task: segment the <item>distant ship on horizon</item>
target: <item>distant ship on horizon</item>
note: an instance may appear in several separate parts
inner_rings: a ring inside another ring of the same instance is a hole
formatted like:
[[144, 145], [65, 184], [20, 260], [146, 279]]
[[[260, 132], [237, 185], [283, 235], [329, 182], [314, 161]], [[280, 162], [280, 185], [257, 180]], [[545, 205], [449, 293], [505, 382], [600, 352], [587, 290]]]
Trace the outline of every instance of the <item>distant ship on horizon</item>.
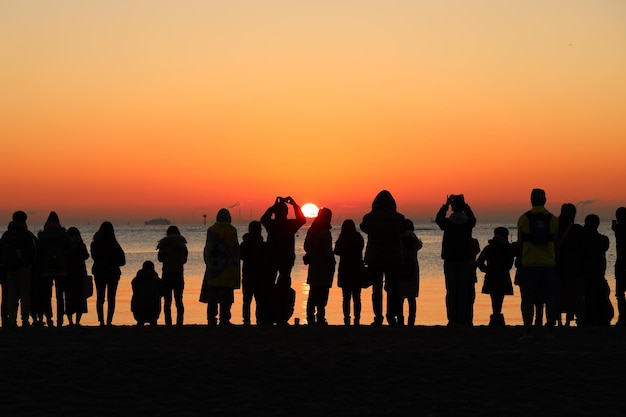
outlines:
[[168, 219], [164, 218], [156, 218], [144, 222], [146, 226], [147, 225], [170, 225], [171, 223]]

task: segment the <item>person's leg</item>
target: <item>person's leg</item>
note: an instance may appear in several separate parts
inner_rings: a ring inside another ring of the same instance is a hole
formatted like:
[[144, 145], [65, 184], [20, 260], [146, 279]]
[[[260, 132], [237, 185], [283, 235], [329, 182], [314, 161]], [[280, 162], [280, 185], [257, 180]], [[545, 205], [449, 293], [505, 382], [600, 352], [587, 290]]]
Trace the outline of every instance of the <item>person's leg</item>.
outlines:
[[459, 324], [457, 306], [458, 302], [456, 293], [458, 284], [456, 281], [456, 273], [455, 264], [451, 261], [445, 259], [443, 263], [444, 269], [444, 277], [446, 293], [445, 298], [446, 310], [448, 322], [448, 325], [455, 325]]
[[621, 267], [616, 264], [615, 266], [615, 270], [616, 288], [615, 295], [617, 302], [617, 309], [618, 317], [615, 326], [626, 326], [626, 268]]
[[362, 305], [361, 300], [361, 288], [357, 288], [352, 290], [353, 305], [354, 311], [354, 325], [356, 326], [360, 325], [360, 321]]
[[327, 323], [325, 316], [326, 311], [326, 307], [328, 302], [330, 288], [323, 287], [319, 289], [319, 297], [317, 305], [317, 324], [326, 325]]
[[410, 297], [407, 299], [408, 303], [408, 319], [407, 324], [410, 326], [414, 326], [416, 321], [416, 297]]
[[98, 320], [100, 325], [104, 327], [104, 305], [106, 290], [106, 284], [99, 280], [95, 280], [96, 292], [96, 307]]
[[309, 292], [306, 305], [307, 325], [311, 325], [315, 324], [315, 300], [317, 289], [316, 285], [309, 285]]
[[184, 321], [184, 313], [183, 292], [184, 289], [182, 285], [173, 289], [174, 295], [174, 299], [176, 307], [177, 312], [176, 323], [177, 326], [182, 326]]
[[558, 312], [558, 308], [556, 304], [558, 288], [558, 281], [554, 267], [541, 267], [542, 298], [545, 301], [547, 322], [546, 327], [548, 336], [553, 336], [555, 323], [556, 324]]
[[166, 326], [172, 326], [172, 309], [171, 309], [173, 289], [168, 280], [164, 279], [163, 287], [164, 291], [163, 298], [163, 305], [164, 319]]
[[344, 322], [345, 326], [350, 324], [350, 309], [351, 295], [351, 291], [347, 288], [342, 288], [342, 309]]
[[244, 282], [242, 285], [243, 304], [242, 305], [242, 314], [243, 324], [248, 325], [251, 323], [251, 304], [253, 297], [253, 292], [251, 287], [248, 283]]
[[23, 267], [18, 270], [18, 290], [19, 292], [18, 297], [20, 301], [20, 310], [21, 314], [22, 326], [29, 326], [30, 324], [29, 320], [30, 314], [30, 303], [31, 281], [31, 267]]
[[520, 268], [519, 275], [519, 281], [521, 296], [521, 310], [524, 328], [524, 337], [531, 337], [532, 335], [533, 321], [536, 305], [538, 301], [536, 284], [537, 280], [535, 268], [530, 267]]
[[107, 301], [108, 305], [107, 316], [107, 325], [112, 325], [112, 322], [114, 315], [116, 304], [116, 294], [119, 280], [114, 279], [107, 285]]
[[383, 273], [382, 269], [374, 268], [370, 268], [370, 273], [372, 281], [372, 293], [371, 297], [372, 301], [372, 307], [374, 315], [374, 322], [371, 324], [379, 326], [383, 324]]
[[65, 311], [66, 311], [65, 304], [66, 300], [65, 295], [65, 287], [66, 277], [60, 276], [55, 278], [55, 295], [56, 299], [57, 321], [58, 328], [63, 326]]

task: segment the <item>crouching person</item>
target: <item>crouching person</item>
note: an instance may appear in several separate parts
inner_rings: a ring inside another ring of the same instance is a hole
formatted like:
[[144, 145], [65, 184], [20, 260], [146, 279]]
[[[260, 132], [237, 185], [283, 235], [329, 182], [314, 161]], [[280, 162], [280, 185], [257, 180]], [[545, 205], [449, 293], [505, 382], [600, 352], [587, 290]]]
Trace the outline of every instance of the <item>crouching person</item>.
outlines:
[[131, 282], [132, 289], [131, 310], [138, 326], [142, 326], [147, 323], [152, 325], [156, 325], [161, 311], [162, 283], [155, 269], [154, 263], [150, 261], [145, 261], [141, 269], [137, 273], [136, 277]]

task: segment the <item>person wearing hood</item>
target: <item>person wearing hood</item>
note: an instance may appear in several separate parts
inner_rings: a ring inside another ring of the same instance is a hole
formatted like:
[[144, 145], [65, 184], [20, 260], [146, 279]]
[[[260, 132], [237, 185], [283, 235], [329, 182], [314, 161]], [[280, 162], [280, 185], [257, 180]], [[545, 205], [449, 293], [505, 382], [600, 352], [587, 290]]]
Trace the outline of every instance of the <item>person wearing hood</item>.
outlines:
[[[437, 214], [435, 221], [443, 232], [441, 256], [444, 262], [444, 272], [446, 291], [446, 309], [448, 321], [448, 326], [460, 325], [471, 326], [473, 292], [474, 288], [474, 253], [472, 253], [472, 231], [476, 223], [476, 219], [470, 207], [465, 201], [463, 194], [458, 195], [449, 195]], [[449, 217], [446, 217], [448, 209], [452, 209]]]
[[36, 315], [40, 321], [45, 315], [48, 326], [53, 327], [52, 298], [52, 289], [53, 283], [55, 288], [57, 319], [57, 327], [63, 326], [65, 310], [67, 271], [67, 264], [71, 248], [71, 239], [65, 228], [61, 226], [57, 212], [51, 211], [44, 225], [43, 230], [38, 233], [38, 264], [39, 278], [38, 285], [33, 290], [33, 295], [38, 301], [37, 305], [30, 305], [38, 310]]
[[162, 273], [164, 308], [165, 323], [168, 327], [172, 325], [172, 313], [171, 309], [172, 299], [172, 293], [175, 303], [177, 312], [176, 321], [177, 326], [183, 325], [184, 315], [183, 293], [184, 287], [184, 265], [187, 261], [188, 255], [187, 241], [181, 234], [177, 226], [172, 225], [168, 227], [165, 237], [160, 240], [157, 245], [157, 260], [162, 263]]
[[34, 234], [28, 230], [26, 222], [27, 214], [21, 210], [13, 213], [12, 220], [0, 239], [0, 266], [6, 275], [6, 281], [2, 289], [2, 327], [17, 327], [18, 307], [21, 313], [22, 327], [30, 326], [29, 316], [30, 312], [30, 298], [32, 278], [32, 269], [35, 263], [37, 248], [37, 240]]
[[93, 236], [93, 240], [90, 246], [92, 261], [93, 259], [92, 271], [96, 288], [96, 307], [98, 319], [100, 326], [105, 326], [104, 315], [104, 310], [105, 294], [108, 306], [106, 320], [106, 325], [111, 326], [115, 310], [117, 289], [121, 275], [121, 266], [124, 266], [126, 262], [125, 254], [117, 240], [115, 234], [113, 224], [108, 221], [104, 221], [100, 226], [98, 230]]
[[240, 288], [241, 281], [240, 262], [240, 248], [237, 235], [237, 229], [232, 225], [230, 212], [223, 208], [218, 211], [215, 222], [207, 231], [206, 243], [204, 249], [204, 259], [206, 267], [200, 294], [200, 302], [207, 303], [207, 320], [209, 325], [218, 325], [218, 306], [219, 308], [219, 325], [231, 325], [231, 307], [234, 301], [234, 289]]
[[492, 307], [492, 313], [489, 324], [491, 326], [506, 325], [502, 311], [503, 302], [505, 295], [513, 295], [513, 287], [510, 272], [513, 266], [514, 260], [514, 250], [508, 239], [509, 233], [507, 227], [496, 227], [494, 230], [494, 235], [479, 255], [477, 261], [477, 266], [485, 275], [481, 293], [490, 295]]
[[[374, 315], [374, 321], [371, 325], [380, 326], [383, 322], [383, 287], [392, 288], [398, 279], [399, 270], [403, 262], [403, 254], [401, 236], [407, 228], [404, 216], [397, 211], [396, 201], [388, 190], [381, 190], [372, 202], [372, 209], [369, 213], [365, 214], [359, 228], [368, 236], [364, 260], [370, 273], [372, 284], [372, 303]], [[397, 325], [396, 318], [399, 314], [394, 311], [395, 302], [390, 304], [388, 298], [386, 315], [388, 323], [393, 326]]]
[[333, 245], [331, 231], [331, 225], [332, 213], [330, 209], [326, 208], [321, 208], [311, 226], [307, 232], [304, 243], [304, 263], [308, 266], [307, 283], [309, 286], [309, 294], [306, 307], [307, 317], [307, 321], [309, 325], [327, 325], [325, 313], [329, 295], [329, 291], [332, 286], [334, 275], [336, 262], [333, 251]]

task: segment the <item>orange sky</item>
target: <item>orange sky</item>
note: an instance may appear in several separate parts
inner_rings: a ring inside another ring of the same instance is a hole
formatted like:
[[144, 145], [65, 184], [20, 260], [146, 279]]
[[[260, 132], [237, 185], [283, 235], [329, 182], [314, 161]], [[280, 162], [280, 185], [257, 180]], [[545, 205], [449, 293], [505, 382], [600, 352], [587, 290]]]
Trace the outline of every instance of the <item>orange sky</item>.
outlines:
[[514, 221], [528, 206], [530, 188], [543, 186], [548, 194], [548, 208], [557, 213], [561, 203], [593, 200], [584, 212], [598, 212], [608, 221], [617, 206], [626, 205], [626, 121], [626, 2], [620, 1], [391, 1], [141, 1], [39, 1], [0, 2], [0, 132], [2, 145], [0, 223], [8, 222], [11, 212], [19, 208], [32, 213], [33, 222], [42, 222], [49, 210], [57, 210], [63, 220], [96, 222], [108, 219], [133, 223], [164, 215], [182, 224], [236, 203], [243, 217], [258, 217], [277, 195], [290, 195], [299, 203], [314, 202], [344, 217], [361, 217], [378, 191], [388, 188], [396, 197], [400, 211], [416, 219], [431, 219], [448, 193], [464, 193], [480, 220]]

